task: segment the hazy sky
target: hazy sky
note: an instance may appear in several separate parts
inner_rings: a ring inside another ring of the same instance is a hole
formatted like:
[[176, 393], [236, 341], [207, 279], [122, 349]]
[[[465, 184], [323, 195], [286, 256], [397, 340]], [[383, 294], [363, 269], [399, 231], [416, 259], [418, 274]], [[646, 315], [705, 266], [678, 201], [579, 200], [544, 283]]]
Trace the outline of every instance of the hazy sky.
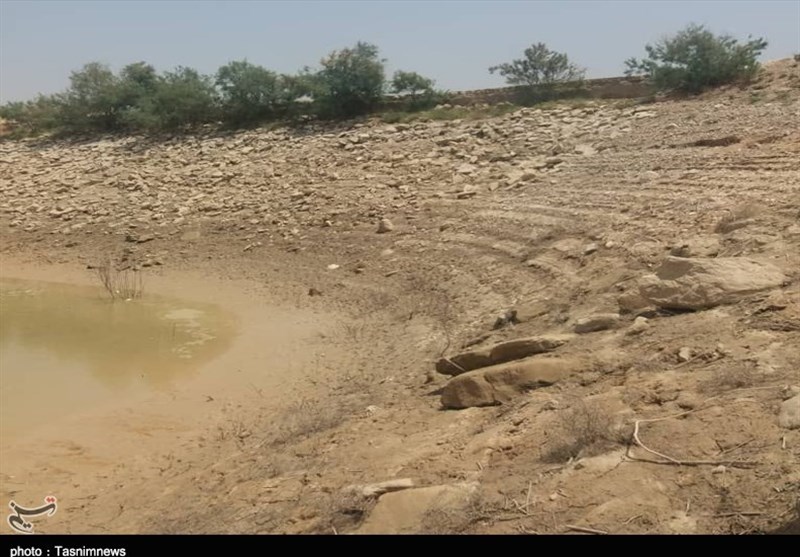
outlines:
[[314, 67], [327, 52], [364, 40], [378, 45], [390, 71], [407, 68], [436, 79], [438, 87], [453, 90], [501, 86], [502, 78], [488, 74], [487, 67], [516, 58], [531, 43], [543, 41], [552, 49], [563, 51], [588, 70], [589, 77], [621, 75], [625, 58], [644, 54], [644, 44], [676, 31], [691, 22], [708, 24], [713, 31], [746, 39], [748, 34], [766, 37], [771, 44], [762, 59], [769, 60], [800, 52], [800, 0], [717, 1], [599, 1], [380, 1], [147, 1], [0, 0], [0, 101], [23, 100], [40, 93], [52, 93], [67, 87], [69, 72], [92, 60], [108, 63], [116, 70], [130, 62], [144, 60], [162, 70], [185, 64], [210, 74], [230, 60], [243, 58], [280, 72], [293, 72], [306, 65]]

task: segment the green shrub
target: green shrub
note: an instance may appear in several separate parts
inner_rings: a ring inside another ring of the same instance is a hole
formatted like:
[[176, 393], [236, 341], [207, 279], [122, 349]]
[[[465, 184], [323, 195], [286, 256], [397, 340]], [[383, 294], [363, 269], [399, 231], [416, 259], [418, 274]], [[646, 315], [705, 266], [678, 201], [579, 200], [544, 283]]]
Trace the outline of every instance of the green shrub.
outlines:
[[380, 59], [378, 48], [368, 43], [358, 42], [355, 47], [335, 51], [321, 61], [321, 70], [309, 81], [314, 90], [313, 95], [321, 114], [330, 117], [348, 117], [366, 113], [375, 108], [382, 101], [385, 81], [384, 60]]
[[744, 45], [729, 35], [715, 35], [701, 25], [692, 24], [672, 37], [663, 39], [654, 45], [646, 45], [647, 58], [641, 60], [634, 58], [626, 60], [626, 75], [643, 75], [651, 79], [656, 87], [661, 90], [673, 89], [696, 93], [708, 88], [750, 79], [755, 76], [759, 68], [757, 59], [767, 46], [767, 41], [761, 38], [748, 40]]
[[136, 129], [149, 129], [174, 130], [214, 121], [218, 117], [216, 92], [212, 79], [190, 68], [178, 67], [175, 71], [167, 72], [160, 77], [152, 94], [145, 97], [134, 107], [126, 112], [127, 125]]
[[537, 43], [526, 49], [523, 58], [489, 68], [490, 73], [497, 73], [506, 78], [506, 82], [510, 85], [520, 85], [527, 86], [530, 90], [525, 94], [526, 100], [543, 100], [551, 98], [558, 84], [580, 82], [585, 74], [585, 70], [570, 62], [567, 54], [552, 51], [543, 43]]
[[70, 76], [70, 87], [62, 94], [55, 96], [58, 107], [56, 118], [58, 126], [68, 131], [76, 132], [97, 131], [111, 131], [120, 127], [121, 109], [119, 95], [119, 80], [108, 67], [97, 62], [92, 62], [85, 65], [79, 70], [72, 72]]
[[282, 102], [280, 77], [276, 73], [245, 61], [234, 61], [220, 68], [216, 75], [216, 84], [221, 94], [221, 103], [220, 107], [223, 119], [233, 124], [239, 125], [246, 124], [255, 124], [274, 117], [279, 110]]

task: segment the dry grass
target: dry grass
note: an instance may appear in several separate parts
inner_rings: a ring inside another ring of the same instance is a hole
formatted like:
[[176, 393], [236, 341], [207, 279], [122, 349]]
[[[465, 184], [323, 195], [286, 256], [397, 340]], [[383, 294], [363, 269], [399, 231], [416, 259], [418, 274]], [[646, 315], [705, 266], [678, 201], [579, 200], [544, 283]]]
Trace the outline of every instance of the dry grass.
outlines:
[[545, 446], [542, 459], [547, 462], [564, 462], [576, 457], [597, 454], [609, 445], [624, 441], [620, 432], [615, 426], [612, 416], [601, 405], [580, 401], [570, 407], [558, 412], [552, 427], [549, 441]]
[[270, 444], [274, 446], [301, 441], [315, 434], [335, 428], [346, 420], [349, 414], [344, 404], [335, 397], [328, 397], [324, 399], [318, 398], [304, 398], [291, 404], [271, 425]]
[[716, 370], [713, 374], [711, 378], [702, 385], [702, 391], [712, 394], [716, 394], [735, 389], [751, 387], [757, 383], [757, 374], [752, 368], [742, 364], [735, 364]]
[[130, 269], [118, 270], [112, 265], [110, 259], [103, 264], [94, 268], [95, 274], [98, 279], [106, 291], [112, 299], [117, 299], [130, 300], [140, 298], [143, 294], [143, 278], [141, 272], [135, 271]]
[[423, 515], [420, 534], [444, 535], [449, 534], [468, 533], [478, 523], [491, 520], [501, 511], [497, 508], [491, 505], [476, 491], [470, 495], [465, 505], [461, 506], [435, 506]]

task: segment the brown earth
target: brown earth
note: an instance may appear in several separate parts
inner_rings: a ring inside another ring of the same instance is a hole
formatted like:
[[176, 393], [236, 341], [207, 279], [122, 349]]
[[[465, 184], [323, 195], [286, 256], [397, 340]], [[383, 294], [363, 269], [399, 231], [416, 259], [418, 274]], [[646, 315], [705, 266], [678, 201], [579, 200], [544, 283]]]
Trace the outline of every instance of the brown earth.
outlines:
[[[186, 385], [169, 400], [142, 400], [91, 412], [4, 450], [1, 497], [39, 500], [45, 491], [58, 492], [61, 511], [36, 529], [52, 532], [244, 532], [715, 533], [769, 532], [794, 528], [800, 489], [800, 430], [789, 415], [800, 389], [800, 68], [790, 60], [770, 64], [751, 88], [720, 90], [700, 98], [639, 105], [609, 101], [517, 111], [495, 119], [386, 125], [379, 122], [169, 139], [113, 138], [83, 142], [28, 141], [0, 143], [0, 220], [3, 275], [92, 280], [85, 268], [111, 255], [120, 266], [141, 269], [149, 290], [215, 300], [244, 316], [240, 345], [214, 363], [218, 378]], [[509, 386], [499, 405], [444, 411], [440, 397], [447, 381], [465, 380], [434, 373], [440, 358], [489, 349], [500, 341], [555, 334], [565, 342], [529, 357], [582, 363], [552, 380]], [[748, 269], [769, 269], [769, 280], [701, 274], [684, 279], [693, 299], [723, 285], [726, 295], [699, 311], [667, 309], [638, 289], [667, 257], [734, 259]]]

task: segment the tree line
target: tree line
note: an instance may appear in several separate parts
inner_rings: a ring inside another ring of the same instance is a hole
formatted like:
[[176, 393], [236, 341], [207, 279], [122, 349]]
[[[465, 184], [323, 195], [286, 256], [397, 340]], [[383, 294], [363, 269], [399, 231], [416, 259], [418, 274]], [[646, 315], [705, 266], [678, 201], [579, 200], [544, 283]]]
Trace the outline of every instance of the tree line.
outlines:
[[[107, 66], [94, 61], [71, 73], [68, 88], [58, 94], [38, 96], [35, 100], [8, 103], [0, 107], [0, 118], [12, 121], [21, 135], [54, 131], [67, 134], [174, 131], [206, 124], [221, 124], [236, 128], [257, 125], [273, 121], [290, 121], [302, 118], [343, 119], [373, 112], [385, 102], [387, 93], [395, 95], [403, 111], [425, 110], [446, 99], [446, 93], [436, 89], [434, 80], [411, 71], [397, 71], [389, 79], [377, 46], [359, 41], [355, 46], [334, 51], [322, 59], [317, 69], [305, 68], [293, 75], [281, 74], [244, 60], [229, 62], [212, 75], [205, 75], [192, 68], [182, 67], [160, 73], [151, 65], [144, 62], [129, 64], [116, 74]], [[758, 70], [757, 59], [767, 46], [765, 39], [750, 39], [743, 44], [729, 35], [716, 35], [703, 26], [690, 25], [677, 34], [645, 47], [647, 57], [640, 59], [632, 58], [626, 61], [626, 75], [643, 75], [660, 90], [679, 90], [697, 94], [707, 88], [752, 78]], [[572, 62], [566, 54], [552, 51], [544, 43], [537, 43], [524, 51], [522, 58], [488, 68], [491, 73], [499, 73], [509, 84], [530, 87], [533, 102], [551, 97], [557, 86], [565, 83], [580, 84], [586, 71]]]

